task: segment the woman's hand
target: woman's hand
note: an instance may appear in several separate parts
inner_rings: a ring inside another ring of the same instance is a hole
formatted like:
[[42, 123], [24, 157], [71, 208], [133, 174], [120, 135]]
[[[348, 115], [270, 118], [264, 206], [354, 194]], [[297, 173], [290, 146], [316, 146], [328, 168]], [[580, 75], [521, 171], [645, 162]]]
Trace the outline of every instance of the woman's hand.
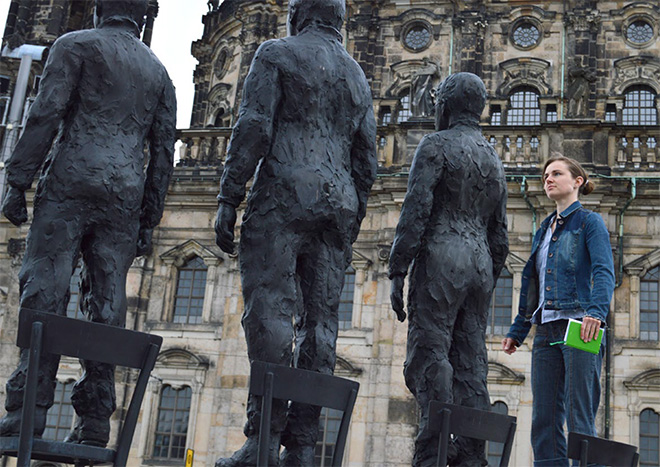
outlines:
[[586, 343], [597, 338], [600, 327], [601, 321], [597, 319], [590, 317], [584, 317], [582, 322], [581, 329], [581, 339]]
[[513, 354], [517, 350], [516, 341], [510, 338], [504, 338], [502, 342], [502, 348], [505, 353], [509, 355]]

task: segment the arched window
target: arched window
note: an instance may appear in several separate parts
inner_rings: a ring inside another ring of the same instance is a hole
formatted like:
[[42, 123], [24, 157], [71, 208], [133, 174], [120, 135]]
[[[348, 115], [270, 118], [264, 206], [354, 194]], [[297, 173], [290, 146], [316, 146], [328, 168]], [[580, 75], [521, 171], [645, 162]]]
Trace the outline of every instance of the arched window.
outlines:
[[397, 123], [401, 123], [409, 120], [412, 115], [410, 99], [410, 89], [406, 89], [399, 94], [399, 101], [397, 109]]
[[71, 392], [75, 381], [62, 382], [58, 381], [56, 384], [54, 396], [54, 403], [47, 412], [46, 427], [42, 437], [47, 440], [58, 441], [63, 441], [72, 429], [74, 420], [74, 410], [71, 401]]
[[66, 316], [70, 318], [82, 318], [83, 314], [81, 308], [81, 304], [80, 283], [82, 267], [79, 264], [75, 269], [70, 280], [70, 298], [67, 305]]
[[660, 273], [660, 266], [657, 266], [649, 271], [640, 279], [640, 339], [645, 340], [658, 340], [659, 334], [659, 320], [660, 300], [659, 295]]
[[512, 303], [513, 277], [507, 269], [503, 268], [493, 293], [489, 307], [489, 312], [487, 330], [488, 334], [502, 335], [506, 334], [512, 321]]
[[[504, 443], [488, 441], [487, 440], [485, 449], [489, 466], [499, 466], [504, 447]], [[508, 409], [507, 404], [501, 401], [497, 401], [491, 405], [491, 412], [504, 415], [508, 415]]]
[[186, 450], [186, 441], [189, 421], [192, 392], [191, 388], [187, 386], [177, 390], [174, 389], [170, 386], [164, 386], [162, 390], [158, 411], [158, 418], [155, 433], [153, 457], [164, 459], [184, 459]]
[[321, 467], [332, 466], [332, 460], [342, 417], [342, 411], [324, 407], [321, 412], [319, 423], [319, 435], [315, 450], [315, 465]]
[[539, 103], [539, 94], [534, 88], [528, 87], [520, 87], [513, 90], [509, 98], [509, 107], [507, 117], [507, 125], [539, 125], [541, 111]]
[[350, 329], [352, 326], [352, 321], [353, 307], [355, 283], [355, 271], [350, 264], [345, 273], [344, 280], [344, 285], [341, 293], [338, 311], [339, 325], [339, 329]]
[[651, 409], [645, 409], [640, 414], [640, 427], [639, 452], [640, 456], [639, 463], [640, 467], [645, 466], [656, 466], [660, 465], [660, 415]]
[[191, 259], [178, 270], [177, 284], [174, 304], [173, 323], [179, 323], [197, 324], [202, 322], [202, 314], [207, 275], [207, 267], [201, 258], [196, 256]]
[[624, 105], [622, 117], [622, 123], [625, 125], [656, 125], [658, 121], [656, 105], [657, 96], [653, 89], [646, 86], [632, 86], [625, 91], [624, 100]]

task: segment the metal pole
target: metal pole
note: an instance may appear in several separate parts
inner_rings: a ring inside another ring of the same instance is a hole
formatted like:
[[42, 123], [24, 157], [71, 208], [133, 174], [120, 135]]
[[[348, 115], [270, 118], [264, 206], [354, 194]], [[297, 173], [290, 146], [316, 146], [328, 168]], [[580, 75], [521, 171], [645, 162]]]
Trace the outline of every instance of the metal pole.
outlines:
[[21, 62], [12, 98], [8, 123], [3, 147], [0, 153], [0, 200], [4, 199], [6, 183], [6, 171], [5, 163], [11, 155], [18, 139], [21, 130], [20, 126], [27, 90], [31, 66], [33, 58], [31, 54], [24, 54], [21, 58]]

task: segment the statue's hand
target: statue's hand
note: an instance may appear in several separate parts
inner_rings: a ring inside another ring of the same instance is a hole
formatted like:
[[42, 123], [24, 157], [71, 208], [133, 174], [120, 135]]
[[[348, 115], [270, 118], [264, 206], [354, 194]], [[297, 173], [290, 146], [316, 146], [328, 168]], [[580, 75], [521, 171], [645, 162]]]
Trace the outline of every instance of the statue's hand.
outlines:
[[402, 322], [406, 320], [406, 314], [404, 310], [403, 293], [405, 275], [396, 275], [391, 280], [391, 291], [390, 298], [392, 307], [396, 314], [399, 321]]
[[136, 257], [144, 256], [150, 254], [152, 251], [152, 239], [153, 229], [142, 227], [141, 226], [138, 237], [136, 253]]
[[16, 226], [19, 226], [28, 220], [25, 192], [14, 187], [10, 187], [5, 196], [2, 206], [2, 212], [9, 221]]
[[234, 229], [236, 221], [236, 209], [232, 206], [226, 203], [221, 202], [218, 208], [217, 216], [215, 225], [216, 239], [216, 243], [221, 250], [229, 254], [236, 254], [236, 249], [234, 242]]

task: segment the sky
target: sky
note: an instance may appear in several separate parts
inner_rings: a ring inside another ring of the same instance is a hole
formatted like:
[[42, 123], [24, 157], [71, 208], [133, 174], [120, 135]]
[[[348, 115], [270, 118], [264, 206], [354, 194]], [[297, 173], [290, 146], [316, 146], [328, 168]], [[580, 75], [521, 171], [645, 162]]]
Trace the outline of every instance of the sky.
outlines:
[[[184, 129], [189, 127], [194, 94], [193, 75], [197, 62], [190, 52], [192, 42], [202, 37], [203, 29], [202, 16], [208, 11], [207, 0], [159, 0], [159, 13], [155, 22], [152, 43], [153, 50], [166, 67], [176, 87], [178, 104], [177, 119], [177, 128]], [[3, 31], [11, 0], [0, 0], [0, 35]]]

